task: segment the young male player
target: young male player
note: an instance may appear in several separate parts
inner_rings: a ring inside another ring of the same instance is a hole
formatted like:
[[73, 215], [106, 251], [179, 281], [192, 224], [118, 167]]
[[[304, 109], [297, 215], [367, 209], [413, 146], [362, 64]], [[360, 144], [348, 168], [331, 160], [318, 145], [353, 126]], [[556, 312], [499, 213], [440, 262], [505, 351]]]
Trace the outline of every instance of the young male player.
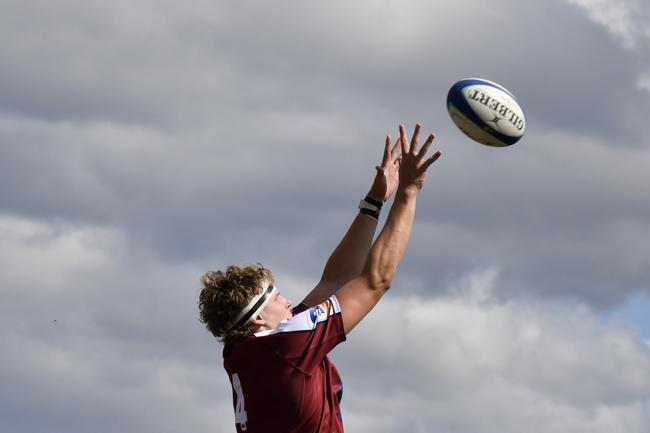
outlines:
[[[359, 206], [360, 211], [327, 262], [320, 281], [299, 305], [291, 311], [291, 301], [283, 297], [275, 285], [270, 271], [259, 265], [241, 267], [229, 266], [226, 271], [207, 272], [202, 278], [203, 286], [199, 299], [200, 317], [210, 331], [224, 342], [224, 366], [232, 386], [236, 428], [239, 433], [342, 433], [343, 428], [339, 405], [343, 393], [340, 375], [327, 355], [368, 313], [391, 286], [394, 274], [409, 240], [415, 212], [417, 196], [423, 185], [428, 167], [441, 155], [439, 150], [427, 159], [427, 153], [434, 138], [433, 133], [418, 150], [420, 127], [418, 123], [410, 141], [402, 124], [399, 128], [399, 139], [393, 148], [390, 136], [386, 138], [384, 155], [369, 193]], [[395, 197], [382, 231], [372, 243], [381, 206], [394, 192]]]

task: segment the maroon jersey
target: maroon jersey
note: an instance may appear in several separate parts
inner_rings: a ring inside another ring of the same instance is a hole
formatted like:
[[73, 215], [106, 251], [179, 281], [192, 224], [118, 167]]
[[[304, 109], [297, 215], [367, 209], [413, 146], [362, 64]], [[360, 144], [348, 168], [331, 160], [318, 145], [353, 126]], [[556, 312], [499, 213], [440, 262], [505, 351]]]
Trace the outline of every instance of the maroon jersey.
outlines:
[[260, 433], [343, 433], [343, 428], [339, 405], [342, 394], [342, 382], [334, 365], [327, 357], [327, 353], [346, 338], [337, 297], [333, 296], [323, 303], [307, 310], [303, 304], [295, 308], [293, 318], [284, 321], [275, 329], [258, 333], [228, 350], [224, 350], [224, 364], [233, 388], [233, 402], [237, 432]]

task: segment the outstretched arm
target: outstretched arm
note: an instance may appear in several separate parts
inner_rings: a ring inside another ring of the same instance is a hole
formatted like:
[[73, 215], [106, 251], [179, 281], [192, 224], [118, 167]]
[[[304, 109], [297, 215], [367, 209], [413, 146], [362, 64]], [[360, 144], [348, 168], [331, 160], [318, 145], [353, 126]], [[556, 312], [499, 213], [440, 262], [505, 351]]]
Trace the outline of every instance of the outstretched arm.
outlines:
[[429, 158], [424, 158], [434, 138], [432, 133], [418, 152], [417, 145], [420, 127], [419, 123], [415, 129], [413, 137], [409, 145], [403, 125], [400, 125], [400, 142], [402, 149], [399, 177], [399, 185], [395, 199], [383, 229], [371, 248], [361, 274], [335, 292], [341, 307], [344, 328], [347, 335], [376, 304], [390, 287], [396, 270], [401, 260], [409, 240], [415, 213], [417, 196], [426, 178], [426, 170], [441, 154], [439, 150]]
[[[377, 220], [369, 215], [358, 213], [343, 238], [328, 259], [319, 282], [301, 303], [310, 307], [323, 302], [345, 284], [360, 274], [366, 261], [374, 236], [377, 225]], [[386, 202], [395, 191], [397, 187], [399, 178], [398, 172], [399, 168], [398, 158], [400, 150], [398, 141], [393, 147], [390, 135], [386, 137], [383, 157], [381, 165], [376, 167], [377, 172], [372, 185], [368, 193], [368, 197], [381, 203]]]

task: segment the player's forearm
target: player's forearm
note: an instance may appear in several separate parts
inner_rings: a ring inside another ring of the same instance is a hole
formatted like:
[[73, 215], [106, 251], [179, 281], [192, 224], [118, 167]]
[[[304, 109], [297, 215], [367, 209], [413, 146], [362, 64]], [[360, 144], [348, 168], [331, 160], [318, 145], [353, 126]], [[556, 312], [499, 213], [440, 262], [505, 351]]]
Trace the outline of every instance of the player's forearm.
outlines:
[[410, 238], [415, 212], [417, 196], [417, 190], [412, 189], [398, 190], [383, 229], [370, 249], [363, 271], [370, 282], [370, 286], [374, 289], [387, 290], [391, 285], [396, 270], [402, 258]]
[[366, 261], [374, 236], [377, 225], [377, 220], [365, 214], [359, 213], [355, 218], [344, 236], [329, 258], [323, 271], [321, 281], [331, 283], [332, 286], [337, 288], [349, 281], [360, 274]]
[[377, 221], [370, 216], [359, 213], [355, 218], [343, 238], [330, 256], [325, 266], [321, 279], [314, 289], [303, 299], [302, 303], [308, 306], [312, 306], [321, 303], [332, 295], [341, 287], [360, 274], [367, 258], [377, 225]]

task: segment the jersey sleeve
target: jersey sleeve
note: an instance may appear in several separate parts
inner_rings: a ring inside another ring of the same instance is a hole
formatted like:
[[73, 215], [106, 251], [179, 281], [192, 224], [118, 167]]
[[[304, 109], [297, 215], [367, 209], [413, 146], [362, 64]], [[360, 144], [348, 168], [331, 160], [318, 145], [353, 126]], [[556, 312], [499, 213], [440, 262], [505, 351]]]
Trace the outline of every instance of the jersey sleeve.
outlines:
[[314, 307], [305, 309], [298, 306], [295, 311], [304, 310], [284, 321], [275, 329], [255, 334], [260, 341], [267, 345], [279, 356], [294, 367], [306, 374], [311, 374], [320, 364], [328, 353], [337, 345], [345, 340], [345, 336], [339, 303], [335, 296], [331, 296], [328, 300]]

